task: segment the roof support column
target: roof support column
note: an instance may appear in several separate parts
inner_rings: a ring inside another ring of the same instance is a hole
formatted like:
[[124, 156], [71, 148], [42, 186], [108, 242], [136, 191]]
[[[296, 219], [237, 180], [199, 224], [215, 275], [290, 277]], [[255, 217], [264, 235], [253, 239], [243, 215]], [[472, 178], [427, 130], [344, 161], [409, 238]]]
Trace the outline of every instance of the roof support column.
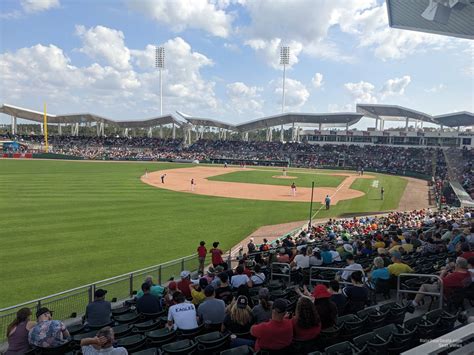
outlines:
[[206, 127], [202, 126], [200, 128], [200, 139], [204, 139], [204, 134], [205, 128]]
[[318, 130], [321, 131], [322, 131], [322, 123], [319, 123], [319, 127]]
[[282, 123], [280, 130], [280, 142], [283, 143], [284, 141], [284, 128]]
[[163, 139], [163, 126], [162, 125], [158, 126], [160, 127], [160, 129], [159, 133], [160, 139]]
[[248, 137], [248, 132], [242, 132], [241, 135], [242, 135], [242, 139], [243, 141], [248, 142], [249, 138]]
[[152, 138], [153, 134], [153, 128], [151, 127], [150, 126], [147, 133], [147, 137], [150, 138]]
[[457, 127], [457, 132], [460, 132], [460, 126]]
[[444, 132], [444, 126], [442, 125], [440, 125], [440, 128], [441, 132]]
[[15, 116], [11, 116], [11, 131], [12, 135], [18, 134], [17, 133], [17, 117]]
[[408, 131], [409, 123], [409, 117], [406, 117], [406, 120], [405, 131]]
[[295, 128], [295, 124], [293, 121], [292, 126], [292, 139], [291, 139], [293, 142], [296, 141], [296, 133]]
[[176, 129], [174, 121], [172, 124], [172, 139], [175, 139], [176, 137]]
[[423, 131], [423, 125], [424, 121], [422, 119], [420, 122], [420, 127]]
[[227, 130], [225, 129], [223, 129], [223, 140], [227, 140]]
[[301, 127], [297, 126], [296, 131], [296, 141], [299, 142], [300, 142], [300, 128]]
[[40, 123], [40, 128], [42, 136], [44, 133], [44, 124], [42, 123]]
[[58, 122], [58, 135], [60, 135], [61, 137], [62, 133], [62, 126], [61, 122]]
[[124, 130], [124, 136], [127, 137], [129, 136], [129, 130], [130, 129], [126, 128]]
[[379, 120], [378, 116], [375, 120], [375, 130], [378, 130], [379, 124]]
[[271, 142], [272, 140], [272, 128], [270, 127], [268, 127], [266, 131], [266, 138], [267, 142]]

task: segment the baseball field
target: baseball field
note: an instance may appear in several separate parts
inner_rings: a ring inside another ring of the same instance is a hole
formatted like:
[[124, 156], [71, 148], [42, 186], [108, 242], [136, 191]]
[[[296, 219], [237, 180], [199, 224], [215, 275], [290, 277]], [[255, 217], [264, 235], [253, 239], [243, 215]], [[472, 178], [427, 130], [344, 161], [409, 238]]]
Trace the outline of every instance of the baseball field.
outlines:
[[[190, 164], [150, 163], [0, 160], [0, 262], [1, 266], [0, 307], [4, 307], [194, 253], [200, 240], [206, 240], [208, 245], [217, 240], [221, 242], [222, 249], [229, 249], [261, 226], [308, 219], [311, 181], [316, 185], [313, 212], [316, 218], [375, 212], [414, 207], [413, 192], [408, 191], [411, 181], [401, 177], [372, 173], [360, 177], [354, 172], [288, 169], [284, 178], [282, 169], [196, 166]], [[333, 197], [330, 211], [323, 209], [321, 203], [327, 194]], [[289, 185], [294, 181], [297, 187], [296, 196], [292, 196]], [[385, 188], [384, 200], [380, 198], [380, 186]], [[191, 187], [190, 180], [195, 180], [195, 187]], [[160, 180], [166, 174], [164, 185]]]

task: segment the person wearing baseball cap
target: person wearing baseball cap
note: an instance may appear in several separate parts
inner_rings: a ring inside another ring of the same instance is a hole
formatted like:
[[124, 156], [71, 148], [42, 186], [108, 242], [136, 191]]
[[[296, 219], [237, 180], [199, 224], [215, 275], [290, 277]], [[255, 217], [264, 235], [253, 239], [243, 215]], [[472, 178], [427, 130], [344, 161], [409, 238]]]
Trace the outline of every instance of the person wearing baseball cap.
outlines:
[[322, 284], [318, 284], [320, 285], [316, 285], [311, 294], [314, 298], [314, 303], [320, 317], [321, 323], [321, 329], [326, 329], [331, 327], [335, 325], [337, 317], [338, 312], [336, 304], [330, 299], [332, 295], [326, 286]]
[[252, 311], [256, 324], [269, 321], [272, 315], [272, 301], [270, 301], [270, 293], [268, 288], [263, 287], [259, 289], [258, 296], [259, 300], [257, 305], [255, 305]]
[[282, 350], [288, 348], [291, 344], [293, 340], [293, 324], [291, 319], [285, 318], [288, 305], [287, 300], [279, 298], [274, 301], [272, 307], [272, 317], [270, 321], [262, 323], [252, 326], [250, 332], [252, 336], [256, 338], [255, 351], [266, 350]]
[[52, 319], [52, 311], [45, 307], [43, 307], [38, 309], [36, 313], [37, 323], [30, 331], [28, 337], [29, 343], [34, 346], [42, 348], [56, 348], [68, 342], [70, 335], [63, 322]]
[[391, 276], [393, 276], [398, 277], [400, 274], [405, 273], [412, 273], [414, 272], [412, 268], [408, 265], [402, 262], [401, 259], [401, 253], [397, 251], [393, 251], [391, 255], [392, 264], [388, 266], [388, 270]]
[[191, 274], [189, 271], [185, 270], [180, 273], [181, 280], [177, 282], [177, 286], [178, 290], [182, 292], [186, 299], [191, 300], [192, 298], [191, 292], [190, 290], [190, 286], [192, 283], [191, 278]]
[[[230, 306], [228, 312], [225, 317], [222, 327], [221, 332], [229, 331], [234, 334], [241, 334], [248, 333], [251, 327], [254, 323], [254, 318], [250, 309], [248, 300], [246, 296], [240, 295]], [[253, 346], [253, 341], [244, 340], [244, 339], [237, 338], [232, 340], [231, 348], [242, 345], [246, 345]]]
[[94, 293], [94, 301], [87, 305], [85, 314], [84, 318], [87, 325], [97, 327], [109, 325], [111, 321], [111, 303], [105, 300], [105, 296], [107, 293], [107, 291], [103, 289], [96, 289]]

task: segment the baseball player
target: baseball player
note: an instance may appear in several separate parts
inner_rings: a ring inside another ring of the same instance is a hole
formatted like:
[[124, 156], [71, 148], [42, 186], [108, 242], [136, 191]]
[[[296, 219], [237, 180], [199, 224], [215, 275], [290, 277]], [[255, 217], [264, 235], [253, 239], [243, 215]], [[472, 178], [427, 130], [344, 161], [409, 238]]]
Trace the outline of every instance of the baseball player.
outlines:
[[291, 184], [291, 194], [294, 198], [296, 195], [296, 186], [294, 182]]
[[327, 195], [325, 199], [325, 202], [326, 210], [329, 210], [330, 208], [331, 199], [329, 195]]
[[162, 174], [164, 175], [161, 175], [161, 181], [163, 185], [165, 182], [165, 180], [166, 174]]
[[286, 177], [287, 176], [287, 172], [285, 166], [283, 169], [283, 176]]
[[381, 200], [384, 200], [384, 189], [382, 186], [380, 192], [381, 196]]
[[191, 180], [191, 191], [195, 192], [194, 191], [196, 183], [193, 177]]
[[148, 170], [146, 167], [145, 172], [145, 178], [148, 178]]

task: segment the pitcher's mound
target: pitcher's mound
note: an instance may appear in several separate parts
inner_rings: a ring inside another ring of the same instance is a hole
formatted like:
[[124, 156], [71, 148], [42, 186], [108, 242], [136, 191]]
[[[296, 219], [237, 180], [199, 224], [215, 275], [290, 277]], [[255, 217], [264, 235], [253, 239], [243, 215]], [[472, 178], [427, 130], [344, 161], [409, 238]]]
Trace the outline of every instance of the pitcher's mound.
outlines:
[[293, 176], [288, 176], [278, 175], [274, 175], [276, 176], [272, 176], [272, 178], [285, 179], [297, 179], [297, 177]]

